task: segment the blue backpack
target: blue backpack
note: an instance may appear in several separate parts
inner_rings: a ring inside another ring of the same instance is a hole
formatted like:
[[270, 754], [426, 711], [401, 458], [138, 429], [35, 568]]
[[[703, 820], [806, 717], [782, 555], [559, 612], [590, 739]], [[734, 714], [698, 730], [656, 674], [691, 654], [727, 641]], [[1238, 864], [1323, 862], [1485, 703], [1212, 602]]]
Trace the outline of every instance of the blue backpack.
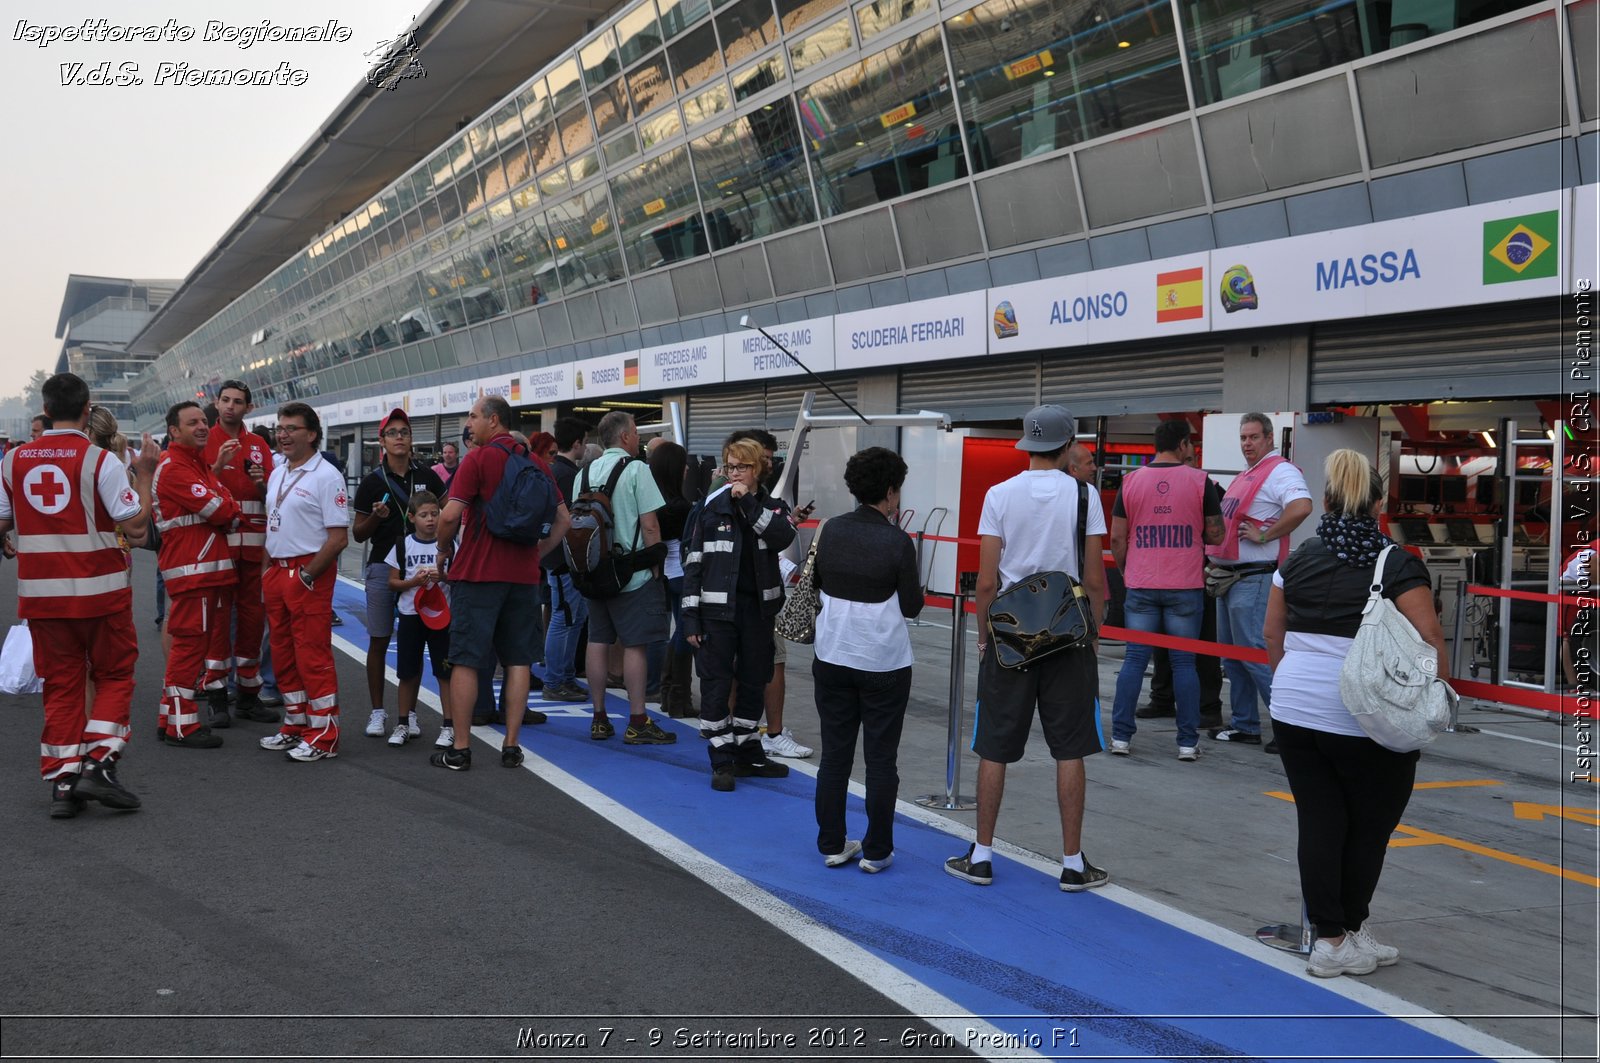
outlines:
[[484, 510], [485, 526], [491, 535], [517, 544], [536, 545], [549, 536], [556, 517], [560, 497], [555, 482], [529, 457], [525, 448], [519, 445], [509, 446], [495, 443], [507, 456], [501, 480]]

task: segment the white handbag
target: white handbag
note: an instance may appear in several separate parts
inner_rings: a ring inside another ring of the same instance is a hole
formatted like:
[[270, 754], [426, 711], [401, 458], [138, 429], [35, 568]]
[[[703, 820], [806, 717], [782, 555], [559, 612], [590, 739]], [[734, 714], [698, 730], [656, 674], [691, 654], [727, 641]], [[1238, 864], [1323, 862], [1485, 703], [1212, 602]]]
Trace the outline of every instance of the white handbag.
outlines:
[[9, 629], [0, 652], [0, 693], [16, 695], [40, 693], [44, 686], [35, 671], [31, 633], [26, 621], [20, 621]]
[[1409, 752], [1422, 748], [1447, 727], [1458, 695], [1438, 673], [1438, 656], [1435, 647], [1424, 641], [1391, 600], [1382, 597], [1384, 564], [1394, 544], [1389, 544], [1379, 555], [1359, 629], [1342, 667], [1339, 690], [1346, 708], [1373, 740], [1394, 752]]

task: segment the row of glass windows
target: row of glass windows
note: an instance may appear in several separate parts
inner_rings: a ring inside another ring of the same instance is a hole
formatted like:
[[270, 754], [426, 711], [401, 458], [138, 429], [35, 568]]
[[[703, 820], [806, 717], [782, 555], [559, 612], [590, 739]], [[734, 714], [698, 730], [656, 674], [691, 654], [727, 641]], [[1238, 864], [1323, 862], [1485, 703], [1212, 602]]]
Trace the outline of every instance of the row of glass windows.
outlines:
[[[873, 49], [872, 40], [931, 12], [934, 0], [867, 0], [843, 11], [844, 0], [645, 0], [533, 80], [180, 344], [151, 370], [158, 378], [244, 376], [271, 402], [290, 396], [306, 372], [706, 253], [1179, 113], [1191, 105], [1169, 0], [989, 0]], [[1436, 0], [1178, 0], [1196, 105], [1214, 102], [1516, 8], [1519, 0], [1438, 4]], [[774, 92], [792, 76], [843, 56], [858, 43], [865, 56], [782, 96]], [[688, 138], [640, 163], [631, 160], [685, 133]], [[692, 131], [735, 109], [744, 113], [702, 133]]]

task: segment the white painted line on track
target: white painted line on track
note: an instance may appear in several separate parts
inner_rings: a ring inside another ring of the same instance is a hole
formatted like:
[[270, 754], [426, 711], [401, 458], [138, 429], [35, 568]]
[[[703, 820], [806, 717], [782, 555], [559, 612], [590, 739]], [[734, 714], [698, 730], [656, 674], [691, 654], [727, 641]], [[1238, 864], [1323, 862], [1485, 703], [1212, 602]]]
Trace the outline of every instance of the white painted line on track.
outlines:
[[[522, 766], [812, 950], [868, 984], [941, 1031], [962, 1037], [969, 1024], [1003, 1037], [1005, 1033], [977, 1019], [959, 1020], [926, 1017], [966, 1014], [959, 1005], [808, 916], [771, 895], [643, 817], [530, 751]], [[1344, 997], [1356, 1003], [1489, 1058], [1550, 1063], [1520, 1047], [1351, 978], [1319, 979], [1306, 972], [1304, 959], [1262, 945], [1256, 940], [1116, 885], [1108, 885], [1096, 891], [1099, 896]], [[905, 800], [896, 800], [899, 815], [969, 841], [975, 838], [975, 828]], [[1059, 875], [1059, 862], [997, 838], [992, 848], [1051, 877]], [[353, 659], [365, 661], [365, 650], [334, 632], [334, 645]], [[502, 734], [488, 726], [473, 728], [473, 736], [498, 750]], [[782, 762], [814, 778], [818, 767], [805, 760], [784, 758]], [[423, 686], [418, 699], [438, 711], [441, 707], [437, 695]], [[1497, 736], [1563, 748], [1556, 743], [1487, 731]], [[864, 798], [865, 785], [851, 779], [849, 792]], [[1035, 1053], [988, 1058], [1046, 1058]], [[388, 668], [387, 679], [397, 681], [394, 668]], [[358, 590], [361, 585], [340, 576]]]
[[1560, 743], [1502, 732], [1485, 728], [1478, 728], [1479, 733], [1489, 736], [1539, 745], [1559, 750], [1566, 750], [1570, 747]]

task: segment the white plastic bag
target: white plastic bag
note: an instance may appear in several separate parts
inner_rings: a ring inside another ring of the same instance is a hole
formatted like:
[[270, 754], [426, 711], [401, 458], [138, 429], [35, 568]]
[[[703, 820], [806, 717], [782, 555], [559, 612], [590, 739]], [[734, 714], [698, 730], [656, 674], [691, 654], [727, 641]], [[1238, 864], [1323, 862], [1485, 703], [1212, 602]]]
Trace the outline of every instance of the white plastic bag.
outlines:
[[11, 694], [34, 694], [42, 691], [42, 683], [35, 671], [31, 633], [25, 620], [20, 621], [9, 629], [0, 653], [0, 693]]

